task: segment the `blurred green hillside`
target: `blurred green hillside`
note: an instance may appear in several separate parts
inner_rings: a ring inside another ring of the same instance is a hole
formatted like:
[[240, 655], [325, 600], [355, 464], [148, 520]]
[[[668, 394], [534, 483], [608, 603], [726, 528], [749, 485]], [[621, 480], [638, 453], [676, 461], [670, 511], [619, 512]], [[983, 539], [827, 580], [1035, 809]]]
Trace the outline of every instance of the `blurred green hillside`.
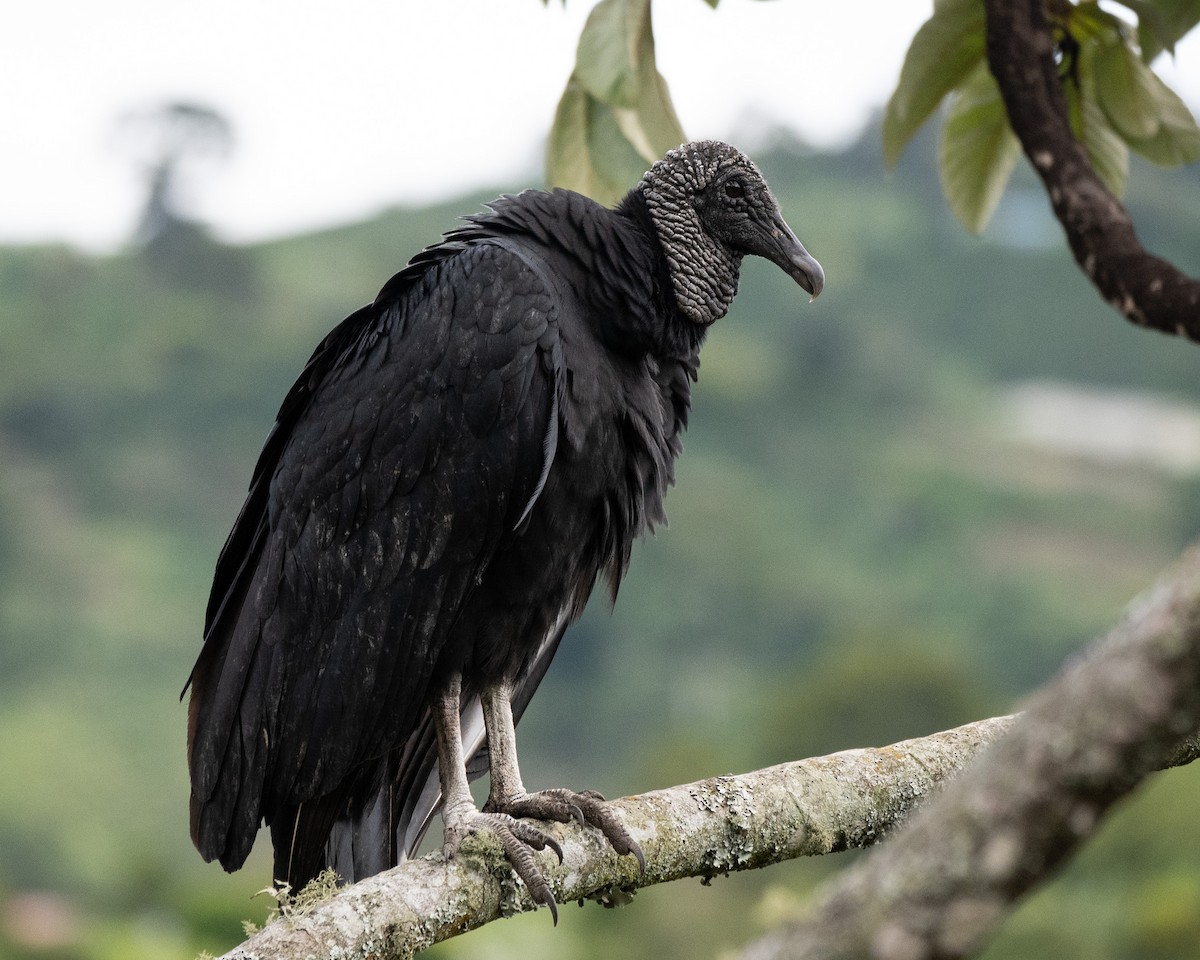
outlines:
[[[640, 547], [614, 613], [600, 594], [561, 652], [520, 729], [526, 780], [532, 786], [571, 784], [619, 795], [854, 746], [892, 742], [1007, 710], [1086, 640], [1100, 633], [1200, 528], [1200, 474], [1153, 457], [1101, 456], [1033, 440], [1019, 429], [1012, 387], [1031, 381], [1159, 395], [1200, 410], [1200, 349], [1130, 327], [1098, 299], [1074, 266], [1032, 180], [1018, 181], [983, 239], [969, 238], [943, 207], [927, 142], [915, 145], [896, 176], [884, 176], [874, 131], [843, 154], [814, 154], [781, 142], [758, 157], [793, 227], [828, 271], [827, 291], [813, 306], [779, 270], [748, 262], [738, 303], [710, 336], [667, 528]], [[482, 194], [423, 210], [395, 210], [363, 224], [247, 247], [222, 247], [195, 229], [149, 252], [95, 258], [66, 248], [0, 248], [0, 960], [169, 960], [225, 951], [241, 939], [241, 919], [261, 921], [269, 904], [249, 897], [270, 882], [265, 841], [244, 871], [231, 877], [200, 861], [188, 841], [182, 686], [198, 649], [209, 576], [280, 398], [320, 337], [422, 247], [489, 196]], [[987, 957], [1098, 960], [1195, 957], [1200, 939], [1200, 829], [1193, 815], [1200, 770], [1164, 774], [1125, 807], [1077, 864], [1023, 908]], [[716, 957], [786, 915], [843, 856], [742, 876], [642, 891], [628, 909], [568, 911], [556, 930], [543, 913], [498, 924], [432, 951], [437, 957]], [[1200, 175], [1136, 168], [1128, 201], [1148, 247], [1200, 274]]]

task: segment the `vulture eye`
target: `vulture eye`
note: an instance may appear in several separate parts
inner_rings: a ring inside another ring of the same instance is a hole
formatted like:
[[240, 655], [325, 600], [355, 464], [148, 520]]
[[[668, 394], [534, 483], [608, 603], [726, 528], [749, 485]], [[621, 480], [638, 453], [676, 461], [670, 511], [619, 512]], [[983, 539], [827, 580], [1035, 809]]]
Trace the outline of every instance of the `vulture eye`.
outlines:
[[745, 190], [744, 186], [740, 180], [734, 179], [727, 182], [724, 186], [725, 195], [729, 198], [734, 199], [740, 199], [745, 197]]

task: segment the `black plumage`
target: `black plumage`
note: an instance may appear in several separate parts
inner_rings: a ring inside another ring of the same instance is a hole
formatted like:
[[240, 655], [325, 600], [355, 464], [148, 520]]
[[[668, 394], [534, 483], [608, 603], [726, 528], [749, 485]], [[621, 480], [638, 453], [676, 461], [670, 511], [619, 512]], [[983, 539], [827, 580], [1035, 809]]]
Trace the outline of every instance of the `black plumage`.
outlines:
[[[353, 880], [410, 856], [444, 797], [448, 856], [470, 831], [493, 830], [537, 900], [554, 903], [528, 852], [554, 842], [517, 816], [575, 819], [600, 827], [618, 851], [642, 856], [617, 820], [592, 792], [525, 793], [517, 767], [512, 728], [544, 674], [566, 628], [580, 613], [601, 574], [615, 595], [637, 536], [662, 521], [704, 333], [732, 301], [743, 255], [771, 258], [816, 296], [824, 275], [784, 222], [760, 173], [733, 147], [710, 141], [682, 146], [660, 161], [614, 211], [569, 191], [531, 191], [501, 199], [419, 255], [324, 339], [287, 395], [256, 466], [247, 499], [218, 560], [205, 622], [205, 643], [190, 679], [189, 744], [192, 837], [203, 857], [240, 868], [263, 821], [271, 826], [276, 878], [299, 887], [328, 863]], [[491, 764], [492, 792], [483, 814], [475, 810], [464, 787]]]

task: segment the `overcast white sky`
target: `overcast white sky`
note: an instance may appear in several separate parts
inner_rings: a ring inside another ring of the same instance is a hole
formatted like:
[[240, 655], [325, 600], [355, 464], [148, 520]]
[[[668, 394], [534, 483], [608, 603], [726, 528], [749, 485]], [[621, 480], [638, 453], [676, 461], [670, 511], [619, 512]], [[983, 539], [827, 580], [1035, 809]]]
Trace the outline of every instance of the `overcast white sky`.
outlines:
[[[483, 184], [517, 190], [539, 176], [541, 146], [592, 0], [543, 3], [536, 0], [38, 0], [9, 3], [0, 15], [0, 242], [62, 239], [99, 249], [115, 245], [130, 231], [142, 194], [128, 151], [122, 153], [113, 122], [123, 112], [174, 97], [209, 103], [233, 121], [237, 142], [233, 159], [206, 185], [197, 211], [227, 238], [249, 239], [350, 220], [397, 202], [423, 202]], [[851, 140], [893, 86], [909, 39], [931, 10], [932, 0], [724, 0], [716, 12], [699, 0], [658, 0], [654, 9], [659, 61], [689, 136], [731, 138], [773, 120], [817, 145], [836, 146]], [[1180, 47], [1176, 68], [1162, 70], [1195, 110], [1200, 104], [1200, 38], [1192, 37]]]

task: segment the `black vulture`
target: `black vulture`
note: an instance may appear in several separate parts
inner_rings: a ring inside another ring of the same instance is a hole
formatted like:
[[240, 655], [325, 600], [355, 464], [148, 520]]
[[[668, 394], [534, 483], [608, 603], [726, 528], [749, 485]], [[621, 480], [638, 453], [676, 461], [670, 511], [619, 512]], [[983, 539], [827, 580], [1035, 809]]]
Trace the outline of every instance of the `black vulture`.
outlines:
[[[557, 789], [528, 793], [518, 771], [514, 729], [570, 624], [578, 618], [601, 573], [615, 596], [636, 536], [662, 522], [706, 331], [732, 304], [744, 255], [767, 257], [815, 297], [823, 289], [823, 270], [797, 240], [755, 164], [727, 144], [705, 140], [671, 150], [613, 210], [569, 190], [529, 191], [500, 199], [418, 254], [365, 305], [325, 337], [286, 396], [257, 463], [246, 500], [218, 559], [205, 622], [204, 644], [189, 680], [188, 742], [192, 839], [203, 857], [234, 871], [246, 861], [261, 822], [270, 826], [277, 879], [298, 889], [328, 864], [351, 882], [410, 857], [440, 806], [447, 857], [470, 832], [492, 831], [537, 902], [555, 904], [529, 850], [558, 844], [523, 818], [578, 821], [599, 828], [620, 854], [643, 855], [598, 793]], [[468, 781], [490, 769], [490, 796], [481, 812], [470, 797]]]

